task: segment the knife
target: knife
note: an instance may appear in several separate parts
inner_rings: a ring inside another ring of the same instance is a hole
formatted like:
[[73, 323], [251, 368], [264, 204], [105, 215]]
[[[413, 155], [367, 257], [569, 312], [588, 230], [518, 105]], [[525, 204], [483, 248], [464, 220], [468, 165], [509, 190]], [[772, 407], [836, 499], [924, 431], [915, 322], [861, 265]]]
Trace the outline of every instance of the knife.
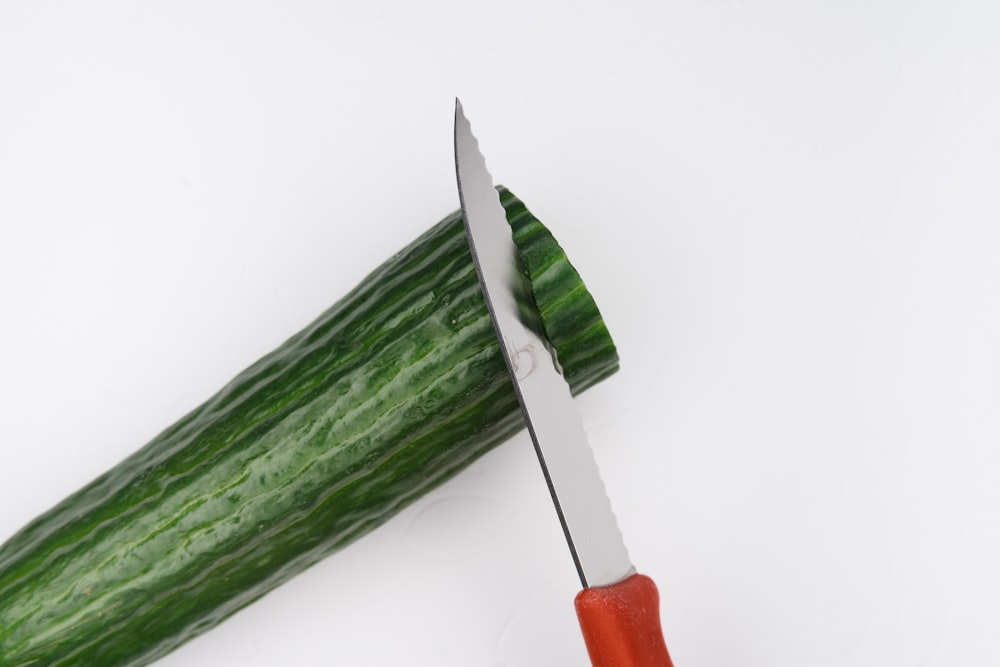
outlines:
[[626, 548], [568, 386], [538, 322], [531, 294], [503, 207], [460, 101], [456, 99], [454, 138], [457, 181], [467, 236], [481, 287], [519, 403], [583, 588], [575, 599], [575, 609], [593, 667], [673, 667], [660, 627], [658, 590], [651, 578], [636, 572]]

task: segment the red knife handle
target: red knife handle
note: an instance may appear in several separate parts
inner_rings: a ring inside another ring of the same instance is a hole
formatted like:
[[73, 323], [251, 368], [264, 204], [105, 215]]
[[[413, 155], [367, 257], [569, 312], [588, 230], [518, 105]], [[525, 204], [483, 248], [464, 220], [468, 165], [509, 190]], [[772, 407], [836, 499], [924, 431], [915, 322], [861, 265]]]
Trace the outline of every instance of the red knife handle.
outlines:
[[593, 667], [673, 667], [662, 633], [659, 614], [659, 595], [653, 579], [640, 574], [635, 574], [620, 582], [609, 586], [588, 588], [580, 592], [575, 599], [575, 605], [582, 632]]

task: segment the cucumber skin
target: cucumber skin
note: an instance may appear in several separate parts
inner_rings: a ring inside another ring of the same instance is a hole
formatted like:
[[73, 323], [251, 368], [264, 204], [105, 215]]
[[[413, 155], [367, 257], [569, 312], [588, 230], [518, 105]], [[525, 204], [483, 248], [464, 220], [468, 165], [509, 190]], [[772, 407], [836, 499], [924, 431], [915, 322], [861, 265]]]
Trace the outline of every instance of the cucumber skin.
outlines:
[[[121, 463], [26, 526], [0, 547], [0, 667], [146, 665], [206, 630], [312, 564], [369, 531], [524, 427], [474, 271], [459, 211], [454, 212], [393, 257], [314, 322], [232, 380], [226, 387]], [[545, 329], [574, 394], [617, 371], [617, 352], [591, 296], [551, 235], [510, 191], [498, 189], [521, 252]]]

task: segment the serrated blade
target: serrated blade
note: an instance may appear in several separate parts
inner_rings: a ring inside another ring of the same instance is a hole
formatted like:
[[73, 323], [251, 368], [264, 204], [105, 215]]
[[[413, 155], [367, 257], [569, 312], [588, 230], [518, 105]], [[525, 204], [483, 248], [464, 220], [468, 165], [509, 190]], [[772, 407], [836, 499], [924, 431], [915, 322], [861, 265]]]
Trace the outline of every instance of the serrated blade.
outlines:
[[455, 156], [458, 185], [466, 230], [479, 279], [518, 399], [583, 587], [605, 586], [618, 582], [635, 573], [569, 389], [543, 334], [536, 330], [531, 313], [535, 305], [520, 265], [520, 257], [496, 189], [460, 102], [456, 100], [455, 125]]

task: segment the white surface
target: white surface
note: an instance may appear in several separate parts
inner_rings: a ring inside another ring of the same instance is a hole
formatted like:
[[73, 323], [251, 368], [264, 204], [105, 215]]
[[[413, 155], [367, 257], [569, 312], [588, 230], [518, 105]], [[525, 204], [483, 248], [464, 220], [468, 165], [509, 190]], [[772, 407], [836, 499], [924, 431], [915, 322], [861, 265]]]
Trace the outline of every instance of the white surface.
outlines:
[[[1000, 498], [1000, 231], [1000, 10], [989, 2], [688, 2], [539, 4], [246, 2], [80, 3], [6, 2], [0, 15], [0, 538], [122, 458], [323, 310], [384, 259], [457, 205], [450, 144], [453, 97], [461, 95], [496, 178], [513, 188], [556, 233], [597, 297], [621, 349], [623, 371], [578, 401], [635, 563], [660, 583], [664, 628], [678, 666], [986, 665], [999, 663], [1000, 585], [996, 567]], [[269, 665], [581, 665], [585, 660], [571, 605], [576, 580], [527, 438], [510, 442], [361, 542], [341, 552], [159, 663], [166, 666]]]

